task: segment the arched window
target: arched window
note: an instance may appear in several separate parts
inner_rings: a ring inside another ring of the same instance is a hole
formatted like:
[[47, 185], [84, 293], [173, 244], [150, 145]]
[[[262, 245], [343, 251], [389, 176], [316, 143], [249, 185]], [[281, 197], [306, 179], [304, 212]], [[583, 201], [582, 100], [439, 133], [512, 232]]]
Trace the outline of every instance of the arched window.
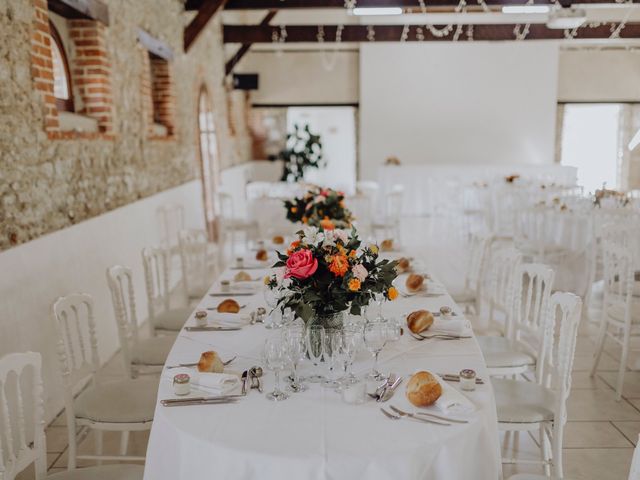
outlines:
[[215, 223], [216, 213], [213, 195], [214, 188], [216, 188], [218, 183], [218, 154], [217, 135], [215, 127], [213, 111], [211, 107], [211, 102], [206, 87], [203, 85], [200, 90], [198, 102], [198, 117], [199, 147], [201, 163], [201, 175], [203, 186], [203, 192], [206, 224], [211, 240], [215, 239], [216, 233]]
[[70, 72], [66, 55], [63, 43], [59, 34], [52, 22], [49, 23], [52, 41], [51, 46], [54, 82], [54, 96], [56, 100], [56, 105], [59, 110], [70, 111], [74, 110]]

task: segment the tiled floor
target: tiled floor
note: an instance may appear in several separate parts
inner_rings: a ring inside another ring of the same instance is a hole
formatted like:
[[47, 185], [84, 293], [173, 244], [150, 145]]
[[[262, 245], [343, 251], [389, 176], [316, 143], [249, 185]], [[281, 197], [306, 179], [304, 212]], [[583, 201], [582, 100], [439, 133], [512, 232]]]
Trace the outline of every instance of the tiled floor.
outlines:
[[[616, 357], [617, 351], [611, 344], [603, 354], [598, 374], [593, 378], [588, 377], [594, 346], [593, 337], [596, 330], [591, 322], [583, 321], [580, 329], [573, 371], [573, 383], [568, 405], [568, 418], [563, 449], [565, 478], [580, 480], [626, 480], [629, 470], [634, 446], [640, 431], [640, 372], [628, 371], [625, 380], [625, 394], [620, 402], [616, 401], [613, 386], [618, 365]], [[442, 240], [452, 239], [456, 234], [440, 227], [434, 228], [432, 224], [420, 230], [420, 221], [412, 222], [412, 231], [404, 227], [403, 236], [406, 247], [426, 256], [433, 262], [431, 266], [446, 283], [449, 278], [460, 279], [461, 266], [441, 262], [443, 258], [454, 259], [455, 255], [442, 256]], [[67, 465], [67, 434], [64, 417], [59, 417], [46, 429], [48, 450], [47, 461], [51, 472], [62, 471]], [[503, 445], [503, 456], [525, 459], [539, 459], [539, 450], [536, 442], [525, 433], [521, 433], [516, 448], [512, 441]], [[130, 442], [130, 454], [145, 454], [148, 432], [133, 433]], [[512, 474], [521, 472], [542, 473], [542, 469], [535, 466], [521, 465], [505, 465], [503, 469], [506, 479]], [[103, 369], [104, 374], [114, 378], [123, 375], [122, 361], [117, 355]], [[117, 451], [120, 436], [105, 434], [105, 451]], [[89, 435], [80, 442], [80, 451], [93, 451], [93, 437]], [[33, 479], [33, 471], [27, 471], [19, 476], [19, 480]], [[424, 238], [435, 239], [432, 245], [419, 247], [411, 243], [430, 242]], [[638, 354], [630, 359], [629, 365], [634, 365]]]

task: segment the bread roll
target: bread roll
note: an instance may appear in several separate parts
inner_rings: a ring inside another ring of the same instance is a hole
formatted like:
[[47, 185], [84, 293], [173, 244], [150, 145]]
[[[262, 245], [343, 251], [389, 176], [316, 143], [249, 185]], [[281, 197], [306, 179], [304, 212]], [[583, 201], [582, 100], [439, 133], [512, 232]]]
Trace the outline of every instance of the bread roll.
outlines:
[[217, 306], [217, 311], [221, 313], [238, 313], [240, 310], [240, 306], [235, 300], [231, 299], [225, 299]]
[[409, 259], [403, 257], [398, 260], [398, 263], [396, 269], [397, 273], [403, 273], [409, 271], [411, 267]]
[[431, 373], [425, 371], [421, 371], [414, 374], [409, 381], [406, 388], [406, 395], [408, 400], [416, 407], [424, 407], [429, 406], [435, 403], [442, 393], [442, 388], [439, 382]]
[[261, 261], [267, 261], [268, 259], [268, 253], [265, 249], [261, 249], [257, 251], [256, 256], [256, 260]]
[[410, 274], [407, 278], [405, 283], [407, 288], [409, 292], [417, 292], [423, 288], [424, 280], [424, 276], [415, 274]]
[[426, 310], [419, 310], [409, 314], [407, 317], [407, 325], [411, 332], [418, 334], [428, 329], [432, 325], [434, 321], [434, 317], [432, 313]]
[[380, 247], [382, 251], [388, 251], [393, 250], [393, 239], [386, 239], [381, 242]]
[[222, 373], [224, 369], [223, 362], [215, 351], [207, 351], [202, 353], [200, 359], [198, 363], [197, 368], [199, 372]]
[[284, 237], [279, 235], [277, 235], [272, 238], [272, 243], [277, 245], [284, 244]]
[[244, 271], [239, 271], [234, 277], [234, 281], [239, 282], [247, 281], [251, 281], [253, 279], [252, 278], [248, 273]]

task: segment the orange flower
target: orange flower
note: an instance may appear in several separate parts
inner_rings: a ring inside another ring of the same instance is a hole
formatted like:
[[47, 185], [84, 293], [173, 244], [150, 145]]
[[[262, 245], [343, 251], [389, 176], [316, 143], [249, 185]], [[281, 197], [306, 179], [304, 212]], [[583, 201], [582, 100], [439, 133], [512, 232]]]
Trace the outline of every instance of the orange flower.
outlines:
[[388, 299], [393, 301], [394, 300], [398, 297], [398, 292], [396, 288], [394, 287], [390, 287], [387, 292], [387, 295]]
[[335, 229], [335, 225], [334, 224], [329, 218], [325, 216], [323, 220], [320, 221], [320, 223], [321, 227], [325, 230], [333, 230]]
[[339, 276], [341, 277], [345, 275], [349, 269], [349, 265], [348, 260], [346, 256], [341, 254], [338, 254], [331, 257], [331, 261], [329, 265], [329, 269], [335, 276]]
[[308, 220], [309, 219], [305, 216], [303, 216], [301, 220], [303, 224], [307, 224]]
[[355, 258], [357, 254], [356, 250], [351, 250], [349, 253], [349, 257], [351, 258]]
[[298, 246], [300, 246], [300, 241], [298, 240], [292, 242], [287, 250], [287, 255], [291, 255]]
[[349, 290], [354, 292], [359, 290], [361, 287], [361, 282], [360, 280], [356, 278], [351, 278], [353, 279], [349, 280], [348, 285]]
[[291, 206], [291, 211], [292, 213], [296, 213], [298, 209], [296, 208], [298, 207], [293, 206], [292, 208]]

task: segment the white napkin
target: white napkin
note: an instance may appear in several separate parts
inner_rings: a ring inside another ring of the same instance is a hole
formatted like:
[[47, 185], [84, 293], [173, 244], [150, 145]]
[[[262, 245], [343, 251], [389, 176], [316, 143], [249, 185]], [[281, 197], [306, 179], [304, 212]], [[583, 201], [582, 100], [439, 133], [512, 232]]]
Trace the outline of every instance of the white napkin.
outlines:
[[225, 326], [242, 326], [247, 325], [250, 321], [249, 315], [243, 315], [239, 313], [233, 313], [212, 311], [208, 317], [209, 323], [214, 324], [219, 324]]
[[442, 394], [434, 404], [445, 414], [466, 414], [474, 412], [476, 409], [475, 405], [463, 394], [445, 382], [437, 375], [432, 373], [438, 380], [442, 388]]
[[457, 335], [462, 335], [465, 331], [468, 324], [467, 320], [461, 316], [458, 316], [447, 319], [440, 317], [435, 317], [433, 325], [429, 329], [425, 334], [433, 333], [436, 331], [439, 333], [447, 333]]
[[193, 386], [201, 390], [215, 394], [222, 394], [233, 390], [239, 383], [239, 379], [237, 375], [219, 373], [199, 372], [191, 373], [191, 382]]
[[404, 296], [409, 296], [425, 294], [443, 294], [445, 293], [443, 285], [438, 282], [431, 280], [425, 279], [423, 286], [420, 290], [416, 291], [409, 291], [406, 285], [406, 281], [409, 274], [401, 274], [392, 282], [398, 291]]

